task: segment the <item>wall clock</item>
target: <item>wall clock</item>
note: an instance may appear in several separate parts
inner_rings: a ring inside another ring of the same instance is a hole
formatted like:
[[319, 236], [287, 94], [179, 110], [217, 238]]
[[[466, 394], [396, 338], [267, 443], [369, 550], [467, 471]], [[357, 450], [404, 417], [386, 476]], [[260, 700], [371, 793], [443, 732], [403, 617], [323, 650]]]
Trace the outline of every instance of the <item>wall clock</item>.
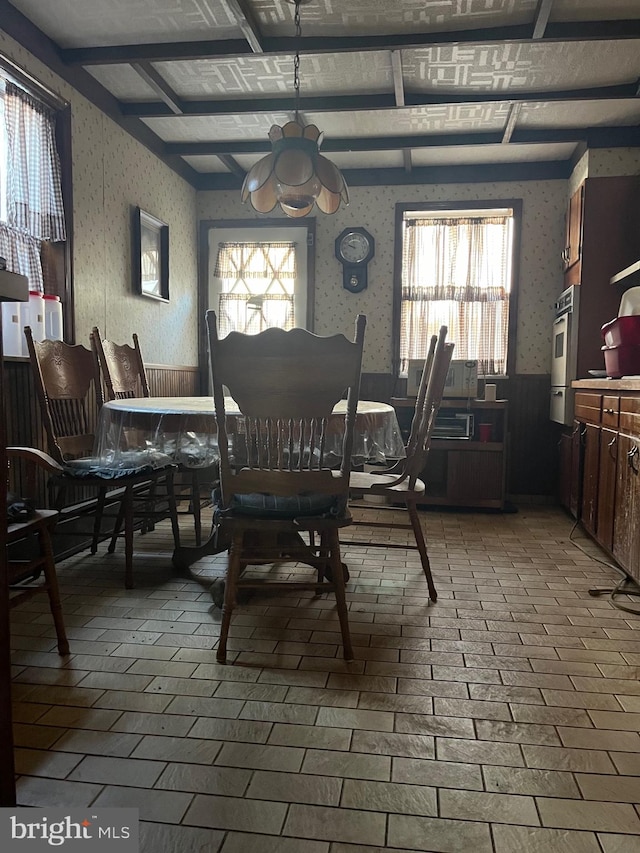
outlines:
[[367, 265], [374, 255], [375, 249], [375, 242], [373, 236], [363, 228], [353, 227], [342, 231], [335, 241], [335, 252], [337, 259], [343, 264], [343, 287], [354, 294], [367, 288]]

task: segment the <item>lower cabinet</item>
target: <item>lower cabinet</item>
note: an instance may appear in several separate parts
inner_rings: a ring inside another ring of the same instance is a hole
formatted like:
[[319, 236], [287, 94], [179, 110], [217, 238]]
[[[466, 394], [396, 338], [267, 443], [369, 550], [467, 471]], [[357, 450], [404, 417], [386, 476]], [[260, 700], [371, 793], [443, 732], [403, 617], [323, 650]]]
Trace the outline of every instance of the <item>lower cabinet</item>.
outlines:
[[[575, 413], [576, 421], [573, 435], [579, 434], [579, 468], [576, 491], [580, 494], [577, 515], [586, 531], [632, 576], [640, 582], [640, 388], [633, 392], [621, 391], [619, 395], [577, 391], [575, 397]], [[575, 460], [575, 447], [572, 442], [570, 459], [573, 466]], [[565, 457], [569, 453], [568, 434], [565, 438]], [[565, 483], [565, 498], [571, 489]]]

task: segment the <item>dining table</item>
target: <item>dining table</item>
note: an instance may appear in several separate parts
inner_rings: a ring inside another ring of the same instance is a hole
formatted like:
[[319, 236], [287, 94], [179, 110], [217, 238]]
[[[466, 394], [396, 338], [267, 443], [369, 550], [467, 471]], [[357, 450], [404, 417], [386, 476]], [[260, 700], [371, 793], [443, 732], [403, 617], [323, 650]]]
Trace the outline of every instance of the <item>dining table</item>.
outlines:
[[[208, 396], [186, 397], [148, 397], [120, 399], [106, 402], [101, 409], [97, 427], [94, 454], [102, 468], [113, 469], [114, 473], [131, 465], [131, 459], [142, 452], [173, 461], [187, 468], [209, 468], [219, 459], [215, 412], [213, 398]], [[352, 455], [352, 468], [360, 469], [367, 464], [389, 464], [405, 455], [404, 443], [394, 407], [384, 402], [360, 400], [357, 408]], [[172, 560], [175, 569], [186, 570], [199, 559], [219, 552], [227, 546], [219, 540], [218, 531], [214, 524], [209, 539], [198, 546], [179, 546], [174, 549]], [[336, 459], [339, 464], [346, 411], [346, 399], [337, 403], [329, 420], [325, 452]], [[225, 411], [228, 429], [232, 442], [235, 422], [241, 424], [240, 411], [233, 397], [225, 397]]]

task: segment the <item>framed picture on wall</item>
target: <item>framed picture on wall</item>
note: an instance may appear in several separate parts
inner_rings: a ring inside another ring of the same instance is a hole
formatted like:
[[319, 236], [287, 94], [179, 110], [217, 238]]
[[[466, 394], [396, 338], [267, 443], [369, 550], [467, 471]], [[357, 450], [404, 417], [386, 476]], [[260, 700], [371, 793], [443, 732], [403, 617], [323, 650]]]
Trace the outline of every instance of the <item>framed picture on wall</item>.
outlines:
[[169, 301], [169, 226], [165, 223], [136, 206], [133, 211], [132, 236], [132, 274], [134, 291], [140, 295], [164, 301]]

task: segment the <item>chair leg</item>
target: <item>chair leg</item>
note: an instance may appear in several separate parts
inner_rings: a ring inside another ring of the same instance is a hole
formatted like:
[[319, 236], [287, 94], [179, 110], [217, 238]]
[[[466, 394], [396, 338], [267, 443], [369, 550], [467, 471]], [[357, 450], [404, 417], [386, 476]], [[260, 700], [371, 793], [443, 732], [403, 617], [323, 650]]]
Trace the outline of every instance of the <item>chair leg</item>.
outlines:
[[125, 563], [125, 587], [129, 589], [133, 588], [133, 541], [134, 523], [133, 500], [133, 486], [127, 486], [122, 501], [121, 510], [124, 514]]
[[226, 664], [227, 641], [232, 614], [236, 601], [237, 581], [241, 571], [241, 556], [243, 545], [243, 533], [235, 531], [233, 536], [229, 552], [229, 557], [226, 577], [219, 642], [216, 655], [217, 663]]
[[177, 548], [180, 546], [180, 533], [177, 512], [177, 504], [175, 492], [174, 475], [174, 471], [170, 470], [166, 474], [166, 484], [168, 504], [174, 542], [174, 547]]
[[197, 470], [194, 470], [191, 475], [191, 498], [192, 510], [194, 518], [194, 524], [196, 545], [200, 546], [202, 538], [201, 517], [200, 490], [200, 484]]
[[415, 538], [417, 547], [420, 554], [422, 566], [427, 583], [430, 598], [433, 602], [437, 601], [437, 593], [433, 579], [425, 540], [416, 505], [414, 502], [408, 502], [407, 508]]
[[59, 592], [54, 556], [49, 531], [46, 527], [42, 527], [39, 535], [41, 555], [45, 558], [44, 572], [47, 592], [49, 597], [50, 607], [56, 632], [58, 652], [63, 656], [69, 654], [69, 644], [67, 638]]
[[122, 498], [122, 499], [119, 505], [118, 511], [112, 535], [107, 551], [110, 553], [114, 553], [118, 537], [124, 521], [126, 526], [125, 515], [125, 510], [126, 496]]
[[[345, 660], [350, 661], [354, 658], [349, 626], [345, 592], [345, 579], [341, 560], [338, 530], [326, 532], [326, 542], [322, 542], [321, 547], [328, 547], [330, 556], [331, 572], [336, 600], [336, 604], [342, 635], [344, 655]], [[325, 539], [325, 534], [320, 535]]]
[[106, 497], [106, 489], [99, 489], [96, 511], [94, 517], [93, 535], [92, 539], [91, 554], [96, 554], [97, 552], [102, 520]]

